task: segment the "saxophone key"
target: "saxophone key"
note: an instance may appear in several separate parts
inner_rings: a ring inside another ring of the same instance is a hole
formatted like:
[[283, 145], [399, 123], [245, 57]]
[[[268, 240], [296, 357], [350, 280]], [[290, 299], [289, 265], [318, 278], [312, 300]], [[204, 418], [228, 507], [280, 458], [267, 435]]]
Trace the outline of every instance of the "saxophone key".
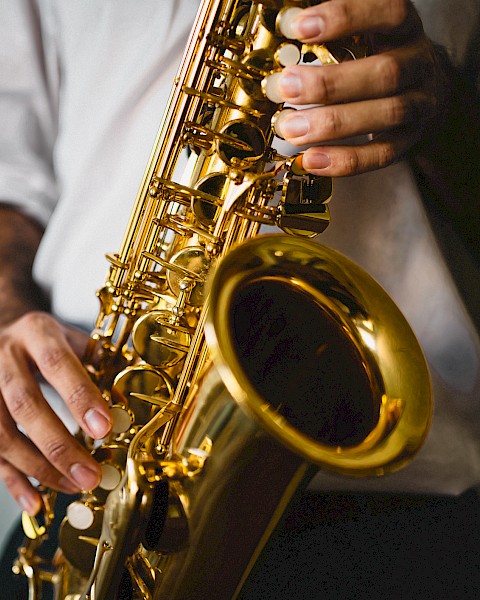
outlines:
[[295, 31], [292, 26], [296, 18], [302, 11], [302, 9], [298, 7], [287, 7], [279, 11], [276, 21], [276, 26], [277, 32], [283, 36], [288, 39], [295, 39], [296, 35]]
[[67, 517], [70, 524], [74, 529], [81, 530], [88, 530], [93, 525], [95, 517], [93, 508], [82, 502], [78, 501], [69, 505], [67, 509]]
[[191, 330], [182, 319], [178, 320], [170, 311], [152, 311], [139, 319], [134, 328], [132, 337], [135, 350], [147, 363], [153, 366], [163, 368], [172, 367], [178, 364], [184, 357], [188, 351], [191, 341]]
[[186, 247], [174, 256], [170, 262], [170, 269], [167, 273], [167, 283], [176, 297], [180, 294], [182, 287], [181, 285], [183, 280], [192, 280], [193, 284], [190, 289], [187, 300], [190, 305], [195, 306], [203, 305], [205, 298], [205, 294], [204, 285], [207, 273], [210, 265], [210, 261], [206, 255], [204, 249], [200, 247]]
[[87, 576], [93, 567], [97, 546], [100, 538], [104, 511], [103, 507], [89, 502], [75, 501], [68, 506], [66, 515], [60, 527], [59, 536], [60, 546], [64, 560], [66, 559], [71, 566], [79, 571], [83, 576]]
[[275, 53], [275, 60], [283, 67], [295, 65], [299, 63], [301, 58], [301, 51], [297, 44], [286, 42], [281, 44], [280, 44]]
[[112, 394], [116, 402], [128, 406], [135, 416], [134, 427], [145, 425], [160, 408], [164, 407], [168, 402], [173, 390], [173, 383], [169, 376], [160, 370], [144, 364], [125, 368], [115, 379], [112, 390]]
[[112, 428], [112, 433], [117, 434], [124, 433], [128, 431], [134, 422], [134, 414], [124, 405], [117, 404], [110, 407], [110, 414], [112, 418], [113, 423]]
[[115, 489], [121, 480], [122, 474], [121, 470], [114, 464], [105, 463], [101, 465], [101, 474], [102, 472], [101, 480], [99, 486], [101, 489], [108, 491]]
[[283, 96], [282, 96], [279, 83], [282, 74], [282, 70], [278, 70], [272, 72], [263, 79], [261, 84], [264, 95], [272, 102], [279, 104], [283, 103]]

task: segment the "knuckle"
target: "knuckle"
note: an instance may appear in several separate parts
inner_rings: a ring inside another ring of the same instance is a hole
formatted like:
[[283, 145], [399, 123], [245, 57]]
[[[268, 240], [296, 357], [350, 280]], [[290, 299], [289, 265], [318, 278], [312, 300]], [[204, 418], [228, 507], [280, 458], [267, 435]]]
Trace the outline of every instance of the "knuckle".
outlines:
[[402, 25], [406, 20], [410, 9], [408, 0], [390, 0], [388, 6], [389, 16], [390, 22], [393, 27], [398, 27]]
[[343, 165], [344, 173], [348, 175], [352, 175], [359, 172], [360, 164], [359, 157], [357, 153], [352, 149], [348, 150], [345, 150]]
[[329, 104], [335, 101], [336, 93], [336, 78], [329, 75], [333, 74], [331, 70], [326, 69], [322, 68], [317, 69], [316, 94], [318, 97], [318, 102], [324, 104]]
[[46, 313], [39, 311], [31, 311], [25, 314], [18, 320], [26, 329], [31, 330], [43, 330], [48, 327], [51, 328], [53, 319]]
[[71, 408], [80, 410], [85, 407], [89, 399], [90, 393], [90, 386], [88, 382], [83, 382], [78, 384], [73, 388], [65, 399]]
[[383, 93], [389, 93], [398, 89], [401, 82], [401, 67], [396, 57], [387, 53], [376, 55], [375, 60], [377, 64], [378, 80], [383, 86]]
[[338, 114], [334, 107], [330, 108], [328, 107], [324, 107], [322, 113], [322, 117], [319, 125], [321, 138], [325, 140], [332, 140], [341, 137], [341, 122], [338, 116]]
[[63, 439], [54, 438], [45, 442], [45, 443], [43, 452], [48, 461], [53, 464], [58, 464], [61, 460], [65, 458], [68, 450], [67, 445]]
[[37, 416], [37, 405], [34, 392], [33, 394], [31, 390], [22, 386], [20, 386], [13, 390], [8, 399], [8, 406], [10, 414], [15, 421], [19, 423], [26, 422], [30, 422]]
[[51, 345], [45, 348], [39, 357], [37, 361], [38, 367], [42, 373], [49, 372], [57, 372], [61, 368], [65, 361], [67, 357], [67, 353], [65, 349], [55, 345]]
[[339, 31], [349, 30], [352, 26], [353, 17], [351, 8], [346, 0], [337, 0], [336, 2], [332, 2], [325, 5], [325, 10], [327, 14], [327, 21], [333, 30], [341, 30]]
[[395, 160], [395, 153], [393, 145], [390, 143], [386, 143], [379, 145], [377, 152], [377, 163], [379, 168], [383, 168], [388, 166], [392, 164]]
[[388, 122], [389, 126], [397, 126], [401, 125], [405, 123], [407, 119], [407, 112], [406, 105], [404, 99], [400, 96], [397, 96], [386, 99], [386, 118]]

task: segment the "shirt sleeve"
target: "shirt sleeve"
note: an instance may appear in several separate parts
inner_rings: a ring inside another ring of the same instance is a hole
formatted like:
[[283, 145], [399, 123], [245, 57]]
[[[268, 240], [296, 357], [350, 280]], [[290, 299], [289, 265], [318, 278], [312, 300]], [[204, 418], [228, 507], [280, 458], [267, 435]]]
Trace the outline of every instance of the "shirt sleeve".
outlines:
[[54, 210], [58, 195], [57, 185], [55, 177], [53, 155], [57, 130], [57, 111], [60, 75], [59, 63], [48, 2], [40, 0], [10, 0], [2, 4], [0, 23], [0, 202], [14, 205], [45, 226]]

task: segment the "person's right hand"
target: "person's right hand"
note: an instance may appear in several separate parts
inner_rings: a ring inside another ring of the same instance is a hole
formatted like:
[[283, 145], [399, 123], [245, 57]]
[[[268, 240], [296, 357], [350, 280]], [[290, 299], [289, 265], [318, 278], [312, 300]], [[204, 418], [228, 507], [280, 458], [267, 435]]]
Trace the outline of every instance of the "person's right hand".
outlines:
[[41, 496], [27, 477], [33, 477], [44, 486], [68, 493], [94, 489], [100, 481], [100, 466], [69, 432], [42, 395], [38, 380], [40, 376], [54, 388], [63, 399], [80, 427], [90, 436], [97, 439], [103, 438], [112, 427], [107, 404], [83, 367], [79, 358], [83, 353], [87, 341], [84, 333], [61, 324], [45, 312], [29, 312], [0, 331], [0, 475], [10, 492], [22, 508], [33, 515], [41, 508]]

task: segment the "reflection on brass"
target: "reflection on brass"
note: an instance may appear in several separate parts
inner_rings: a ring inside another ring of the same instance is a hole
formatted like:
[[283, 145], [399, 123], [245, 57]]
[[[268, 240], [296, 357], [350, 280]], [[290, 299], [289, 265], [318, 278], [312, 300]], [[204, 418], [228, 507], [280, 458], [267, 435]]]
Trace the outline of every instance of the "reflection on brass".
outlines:
[[176, 256], [172, 257], [171, 264], [181, 268], [184, 272], [175, 272], [171, 269], [167, 274], [167, 280], [171, 291], [177, 298], [182, 290], [182, 286], [185, 281], [194, 280], [193, 287], [188, 290], [189, 298], [189, 303], [193, 306], [203, 305], [205, 299], [204, 294], [204, 286], [206, 274], [208, 273], [209, 261], [203, 248], [189, 247], [180, 251]]
[[100, 537], [103, 514], [103, 509], [93, 510], [94, 519], [92, 524], [85, 530], [79, 530], [72, 526], [66, 518], [61, 525], [59, 537], [60, 543], [65, 559], [68, 560], [72, 567], [76, 569], [83, 575], [89, 575], [94, 563], [95, 555]]
[[39, 525], [37, 519], [24, 511], [22, 514], [22, 527], [25, 534], [29, 539], [35, 540], [41, 537], [46, 533], [46, 529], [45, 525]]
[[[98, 293], [101, 307], [83, 362], [111, 408], [116, 423], [111, 434], [99, 443], [86, 438], [82, 442], [103, 467], [103, 483], [72, 504], [64, 521], [54, 564], [45, 566], [36, 553], [49, 532], [55, 493], [45, 492], [45, 509], [38, 519], [23, 516], [27, 538], [13, 569], [29, 578], [29, 600], [40, 600], [43, 583], [54, 584], [56, 600], [234, 599], [287, 506], [320, 467], [348, 476], [376, 476], [400, 468], [414, 455], [426, 435], [431, 411], [428, 371], [416, 339], [395, 305], [368, 275], [344, 257], [307, 239], [321, 232], [329, 222], [328, 202], [332, 194], [332, 180], [309, 175], [303, 168], [301, 155], [287, 158], [275, 151], [273, 122], [283, 107], [265, 97], [261, 82], [291, 62], [318, 60], [328, 63], [361, 57], [366, 51], [361, 37], [315, 46], [292, 43], [276, 30], [280, 9], [310, 6], [310, 1], [203, 0], [120, 249], [107, 257], [110, 265], [105, 284]], [[275, 225], [289, 234], [258, 236], [260, 225]], [[188, 148], [187, 169], [181, 173], [179, 157]]]

